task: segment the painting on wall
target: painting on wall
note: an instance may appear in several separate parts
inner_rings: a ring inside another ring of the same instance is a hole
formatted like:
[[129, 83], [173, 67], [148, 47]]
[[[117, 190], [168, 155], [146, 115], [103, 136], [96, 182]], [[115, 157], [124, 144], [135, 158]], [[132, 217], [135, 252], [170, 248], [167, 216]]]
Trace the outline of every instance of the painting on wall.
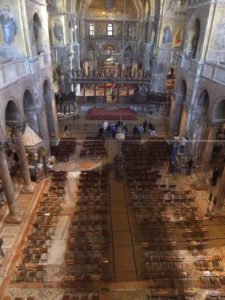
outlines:
[[177, 31], [174, 41], [174, 47], [181, 47], [181, 46], [183, 42], [184, 28], [181, 28], [181, 29]]
[[21, 17], [20, 13], [19, 4], [17, 1], [6, 1], [2, 0], [0, 7], [0, 61], [3, 61], [16, 58], [22, 58], [26, 54], [25, 41], [23, 36], [23, 32], [21, 29]]
[[16, 21], [14, 14], [10, 11], [10, 7], [7, 5], [0, 10], [0, 22], [2, 26], [2, 28], [4, 39], [4, 43], [9, 45], [14, 42], [16, 34], [18, 29]]
[[169, 26], [165, 26], [163, 32], [163, 37], [162, 42], [163, 44], [167, 44], [171, 43], [172, 35], [171, 30]]
[[224, 17], [218, 25], [217, 25], [215, 37], [215, 44], [216, 48], [220, 49], [224, 49], [225, 47], [225, 19]]
[[62, 23], [60, 19], [55, 19], [53, 27], [53, 32], [55, 37], [57, 41], [62, 42], [63, 40], [63, 27]]
[[187, 0], [183, 0], [177, 1], [179, 0], [169, 0], [167, 5], [167, 9], [169, 13], [183, 14], [185, 13], [187, 2]]

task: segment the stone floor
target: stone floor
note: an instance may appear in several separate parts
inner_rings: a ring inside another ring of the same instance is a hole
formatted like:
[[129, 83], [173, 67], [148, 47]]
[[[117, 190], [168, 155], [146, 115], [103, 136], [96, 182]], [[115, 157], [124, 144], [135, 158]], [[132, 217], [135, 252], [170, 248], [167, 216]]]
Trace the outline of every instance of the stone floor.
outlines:
[[[8, 212], [5, 205], [0, 210], [0, 235], [4, 240], [3, 249], [6, 256], [1, 260], [0, 275], [0, 299], [14, 300], [18, 296], [24, 300], [31, 296], [36, 300], [60, 300], [65, 292], [61, 287], [65, 273], [64, 256], [70, 219], [76, 203], [77, 181], [79, 177], [80, 170], [84, 170], [98, 168], [103, 164], [112, 160], [117, 151], [117, 146], [114, 140], [107, 140], [106, 145], [108, 152], [108, 158], [103, 160], [97, 159], [80, 159], [78, 154], [80, 149], [79, 140], [83, 139], [86, 134], [95, 136], [98, 128], [97, 122], [85, 122], [82, 115], [78, 127], [77, 121], [67, 120], [61, 121], [61, 133], [64, 134], [62, 129], [68, 121], [71, 128], [71, 133], [78, 138], [78, 146], [75, 154], [71, 156], [69, 162], [61, 162], [54, 165], [54, 170], [64, 170], [68, 171], [65, 200], [61, 203], [63, 209], [60, 215], [49, 252], [47, 261], [42, 263], [45, 265], [44, 282], [14, 282], [15, 269], [19, 261], [21, 250], [24, 246], [38, 203], [49, 184], [48, 178], [35, 185], [34, 194], [20, 194], [17, 183], [17, 202], [23, 217], [21, 224], [13, 225], [4, 222]], [[100, 288], [100, 299], [125, 300], [131, 299], [140, 300], [149, 299], [149, 281], [145, 280], [144, 275], [140, 228], [136, 225], [133, 211], [129, 203], [129, 192], [125, 181], [121, 182], [116, 181], [112, 171], [109, 176], [110, 235], [109, 252], [109, 271], [112, 276], [112, 282], [108, 283], [102, 282]], [[166, 165], [161, 170], [161, 184], [176, 184], [178, 189], [183, 190], [192, 189], [199, 209], [198, 215], [204, 218], [204, 223], [209, 229], [209, 242], [207, 256], [219, 254], [223, 259], [223, 264], [225, 268], [225, 217], [218, 217], [209, 218], [207, 209], [212, 209], [208, 200], [210, 192], [216, 192], [209, 187], [206, 191], [197, 191], [192, 188], [193, 182], [199, 177], [197, 168], [190, 178], [182, 174], [168, 175]], [[217, 293], [217, 291], [208, 289], [200, 282], [201, 271], [196, 266], [196, 261], [200, 256], [187, 250], [186, 244], [182, 234], [182, 229], [177, 226], [174, 219], [173, 234], [179, 246], [179, 254], [185, 257], [184, 270], [188, 272], [189, 281], [187, 286], [196, 290], [195, 300], [201, 300], [206, 299], [206, 295], [212, 292]], [[158, 122], [156, 127], [159, 134], [165, 135], [165, 124]], [[133, 123], [131, 122], [127, 125], [132, 129]], [[140, 116], [139, 123], [146, 117]], [[95, 294], [88, 293], [89, 299]], [[84, 295], [78, 293], [79, 299]], [[143, 139], [148, 139], [147, 134]]]

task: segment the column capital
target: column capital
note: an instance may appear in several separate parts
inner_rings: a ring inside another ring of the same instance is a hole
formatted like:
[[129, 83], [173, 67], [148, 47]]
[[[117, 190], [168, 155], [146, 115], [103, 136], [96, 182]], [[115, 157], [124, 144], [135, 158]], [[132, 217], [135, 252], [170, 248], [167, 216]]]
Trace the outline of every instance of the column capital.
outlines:
[[0, 150], [1, 152], [5, 152], [9, 147], [9, 145], [7, 141], [5, 140], [0, 140]]
[[22, 132], [24, 132], [26, 125], [27, 124], [23, 121], [19, 121], [17, 122], [11, 122], [7, 124], [8, 126], [12, 129], [13, 133]]
[[221, 125], [221, 123], [219, 122], [215, 122], [209, 121], [209, 125], [211, 129], [217, 131], [215, 130], [219, 130], [218, 129]]
[[176, 102], [184, 102], [184, 95], [182, 94], [175, 93], [173, 92], [172, 96], [175, 98]]

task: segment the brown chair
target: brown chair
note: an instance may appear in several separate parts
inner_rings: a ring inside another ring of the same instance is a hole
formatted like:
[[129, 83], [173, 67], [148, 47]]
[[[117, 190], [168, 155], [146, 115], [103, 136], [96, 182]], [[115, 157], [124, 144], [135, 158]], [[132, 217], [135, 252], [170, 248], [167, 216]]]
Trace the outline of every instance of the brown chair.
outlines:
[[62, 300], [70, 300], [71, 299], [69, 295], [63, 295]]

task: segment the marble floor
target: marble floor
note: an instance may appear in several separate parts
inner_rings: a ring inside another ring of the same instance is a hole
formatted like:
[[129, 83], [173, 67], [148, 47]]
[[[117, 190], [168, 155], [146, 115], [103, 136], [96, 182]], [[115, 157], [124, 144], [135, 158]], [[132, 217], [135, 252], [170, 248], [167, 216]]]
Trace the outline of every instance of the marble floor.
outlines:
[[[6, 256], [1, 260], [0, 275], [0, 299], [9, 300], [21, 299], [50, 300], [61, 300], [65, 294], [76, 295], [79, 299], [103, 299], [122, 300], [135, 299], [139, 300], [150, 299], [151, 282], [146, 278], [143, 263], [143, 246], [144, 238], [141, 229], [137, 226], [133, 209], [130, 203], [130, 195], [126, 180], [119, 182], [115, 179], [114, 170], [109, 173], [109, 185], [108, 196], [110, 225], [109, 229], [110, 235], [108, 247], [108, 257], [109, 263], [107, 271], [111, 281], [102, 281], [98, 291], [92, 292], [72, 292], [62, 287], [63, 279], [66, 273], [64, 258], [69, 226], [72, 214], [76, 206], [76, 200], [77, 184], [81, 170], [90, 170], [98, 168], [107, 163], [111, 163], [117, 151], [117, 145], [115, 140], [106, 140], [107, 158], [80, 158], [79, 153], [82, 141], [86, 134], [95, 136], [98, 129], [98, 122], [85, 121], [83, 114], [78, 122], [67, 119], [60, 121], [60, 131], [63, 136], [64, 124], [69, 124], [71, 128], [71, 135], [77, 138], [77, 146], [76, 153], [71, 156], [69, 162], [54, 163], [54, 169], [68, 171], [64, 199], [61, 203], [61, 210], [49, 250], [47, 258], [41, 263], [44, 267], [43, 281], [25, 282], [18, 282], [14, 280], [21, 253], [27, 242], [27, 237], [39, 203], [50, 184], [49, 178], [35, 184], [34, 194], [20, 194], [18, 186], [17, 201], [20, 212], [23, 216], [21, 224], [8, 224], [4, 222], [8, 212], [6, 205], [0, 208], [0, 236], [4, 239], [3, 250]], [[189, 178], [184, 174], [169, 175], [165, 164], [160, 171], [161, 175], [160, 184], [170, 185], [174, 183], [179, 191], [192, 190], [198, 210], [198, 215], [208, 230], [208, 238], [207, 256], [211, 257], [216, 255], [220, 256], [222, 263], [221, 276], [225, 265], [225, 219], [224, 215], [211, 217], [207, 212], [213, 208], [209, 201], [209, 193], [216, 193], [208, 183], [208, 189], [199, 192], [193, 188], [193, 183], [199, 176], [197, 167]], [[185, 299], [204, 300], [210, 294], [214, 294], [214, 299], [225, 299], [219, 298], [218, 293], [225, 292], [225, 288], [222, 284], [213, 288], [212, 286], [201, 280], [207, 270], [201, 270], [197, 264], [203, 255], [189, 251], [183, 235], [184, 229], [177, 225], [172, 209], [168, 208], [171, 219], [170, 226], [172, 230], [169, 234], [177, 241], [179, 254], [184, 258], [184, 270], [188, 275], [188, 284], [183, 289], [191, 289], [195, 297]], [[162, 122], [154, 121], [159, 135], [165, 136], [166, 125]], [[153, 299], [177, 299], [164, 295], [166, 289], [162, 289], [160, 298]], [[129, 130], [134, 126], [133, 122], [128, 122]], [[143, 121], [147, 116], [140, 116], [139, 122]], [[143, 138], [143, 142], [149, 138], [146, 134]], [[210, 173], [206, 175], [209, 184]]]

